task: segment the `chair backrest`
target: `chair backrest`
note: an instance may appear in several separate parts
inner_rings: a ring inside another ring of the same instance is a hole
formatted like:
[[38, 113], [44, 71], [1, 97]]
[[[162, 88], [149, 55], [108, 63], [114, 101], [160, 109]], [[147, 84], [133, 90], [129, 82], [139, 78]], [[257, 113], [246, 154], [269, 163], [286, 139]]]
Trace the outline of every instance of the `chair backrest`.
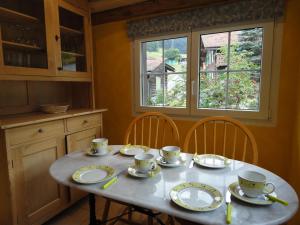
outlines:
[[124, 144], [144, 145], [149, 147], [156, 148], [160, 148], [167, 145], [174, 145], [179, 146], [179, 134], [177, 126], [171, 118], [161, 113], [157, 112], [147, 112], [135, 118], [130, 124], [125, 134], [124, 140]]
[[187, 151], [194, 152], [198, 154], [215, 154], [222, 155], [229, 158], [245, 161], [255, 164], [257, 164], [258, 158], [257, 145], [253, 135], [247, 127], [240, 122], [236, 120], [229, 117], [225, 117], [209, 117], [198, 121], [188, 132], [184, 142], [184, 150]]

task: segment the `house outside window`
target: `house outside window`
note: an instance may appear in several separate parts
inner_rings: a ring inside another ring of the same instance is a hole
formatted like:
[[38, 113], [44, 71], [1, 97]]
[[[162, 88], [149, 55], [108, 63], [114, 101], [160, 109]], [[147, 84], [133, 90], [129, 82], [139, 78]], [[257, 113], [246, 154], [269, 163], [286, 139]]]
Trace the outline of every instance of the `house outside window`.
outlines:
[[140, 112], [154, 110], [173, 115], [185, 115], [190, 117], [224, 115], [240, 118], [251, 119], [269, 120], [271, 104], [273, 98], [270, 91], [272, 71], [275, 67], [279, 71], [278, 65], [272, 64], [275, 43], [274, 36], [279, 36], [281, 32], [275, 32], [275, 23], [269, 22], [260, 24], [229, 27], [200, 31], [194, 31], [190, 33], [158, 37], [149, 39], [135, 40], [135, 74], [134, 78], [135, 84], [135, 111]]

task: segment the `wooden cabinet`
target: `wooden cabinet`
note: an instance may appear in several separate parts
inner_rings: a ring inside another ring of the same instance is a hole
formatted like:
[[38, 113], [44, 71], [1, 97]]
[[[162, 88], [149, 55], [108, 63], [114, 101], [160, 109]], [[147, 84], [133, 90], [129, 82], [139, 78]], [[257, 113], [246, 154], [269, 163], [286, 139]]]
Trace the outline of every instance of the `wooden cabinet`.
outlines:
[[[16, 118], [8, 118], [0, 121], [0, 181], [1, 179], [0, 192], [0, 225], [38, 225], [43, 223], [79, 199], [87, 194], [60, 185], [49, 175], [49, 168], [53, 162], [68, 153], [75, 151], [84, 151], [90, 146], [91, 140], [102, 135], [102, 112], [107, 110], [88, 110], [70, 111], [64, 114], [50, 115], [45, 114], [23, 115]], [[80, 126], [85, 120], [89, 121], [87, 126]]]
[[[96, 138], [101, 137], [101, 130], [100, 126], [95, 128], [94, 128], [83, 131], [68, 135], [67, 138], [67, 152], [70, 153], [76, 151], [85, 150], [89, 148], [92, 140]], [[82, 198], [87, 195], [87, 193], [76, 189], [71, 188], [70, 191], [70, 200], [72, 201], [76, 201]]]
[[53, 162], [65, 154], [65, 147], [64, 136], [60, 137], [52, 138], [51, 139], [35, 143], [27, 144], [21, 146], [17, 148], [13, 149], [14, 157], [15, 190], [17, 202], [16, 206], [18, 218], [18, 224], [24, 225], [33, 224], [37, 224], [50, 214], [57, 211], [57, 209], [62, 208], [67, 199], [67, 192], [66, 188], [58, 184], [53, 180], [48, 171]]
[[91, 28], [89, 11], [84, 10], [75, 6], [79, 3], [72, 4], [62, 0], [29, 0], [25, 1], [21, 0], [5, 0], [0, 2], [0, 79], [17, 80], [46, 80], [69, 81], [92, 81], [92, 63], [91, 40]]
[[65, 3], [65, 1], [60, 1], [58, 6], [59, 28], [60, 35], [58, 48], [60, 53], [58, 54], [59, 60], [59, 64], [58, 69], [59, 75], [66, 76], [78, 76], [84, 77], [88, 76], [91, 72], [92, 68], [91, 67], [90, 46], [91, 36], [90, 38], [89, 14], [85, 11], [69, 4]]

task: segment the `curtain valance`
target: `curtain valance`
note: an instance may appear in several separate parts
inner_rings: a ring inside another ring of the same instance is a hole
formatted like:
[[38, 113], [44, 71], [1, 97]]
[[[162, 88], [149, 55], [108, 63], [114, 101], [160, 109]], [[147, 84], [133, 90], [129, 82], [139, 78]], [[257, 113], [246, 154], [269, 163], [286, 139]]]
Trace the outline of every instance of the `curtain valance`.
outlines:
[[185, 32], [206, 27], [230, 24], [255, 21], [271, 20], [282, 17], [284, 13], [284, 0], [241, 0], [235, 2], [227, 3], [189, 10], [166, 15], [157, 16], [143, 19], [134, 20], [128, 22], [128, 36], [133, 39], [157, 35], [160, 35], [177, 32]]

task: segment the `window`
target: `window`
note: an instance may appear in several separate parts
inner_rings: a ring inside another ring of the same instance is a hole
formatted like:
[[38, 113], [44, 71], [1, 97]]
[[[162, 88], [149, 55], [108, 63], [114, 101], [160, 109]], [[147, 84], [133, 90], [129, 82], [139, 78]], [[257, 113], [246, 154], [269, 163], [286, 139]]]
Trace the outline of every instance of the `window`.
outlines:
[[135, 111], [145, 111], [154, 110], [172, 114], [195, 116], [229, 115], [235, 117], [250, 119], [268, 119], [270, 104], [270, 89], [272, 66], [272, 56], [274, 23], [264, 23], [255, 25], [238, 26], [212, 30], [192, 32], [188, 34], [175, 35], [135, 41]]

